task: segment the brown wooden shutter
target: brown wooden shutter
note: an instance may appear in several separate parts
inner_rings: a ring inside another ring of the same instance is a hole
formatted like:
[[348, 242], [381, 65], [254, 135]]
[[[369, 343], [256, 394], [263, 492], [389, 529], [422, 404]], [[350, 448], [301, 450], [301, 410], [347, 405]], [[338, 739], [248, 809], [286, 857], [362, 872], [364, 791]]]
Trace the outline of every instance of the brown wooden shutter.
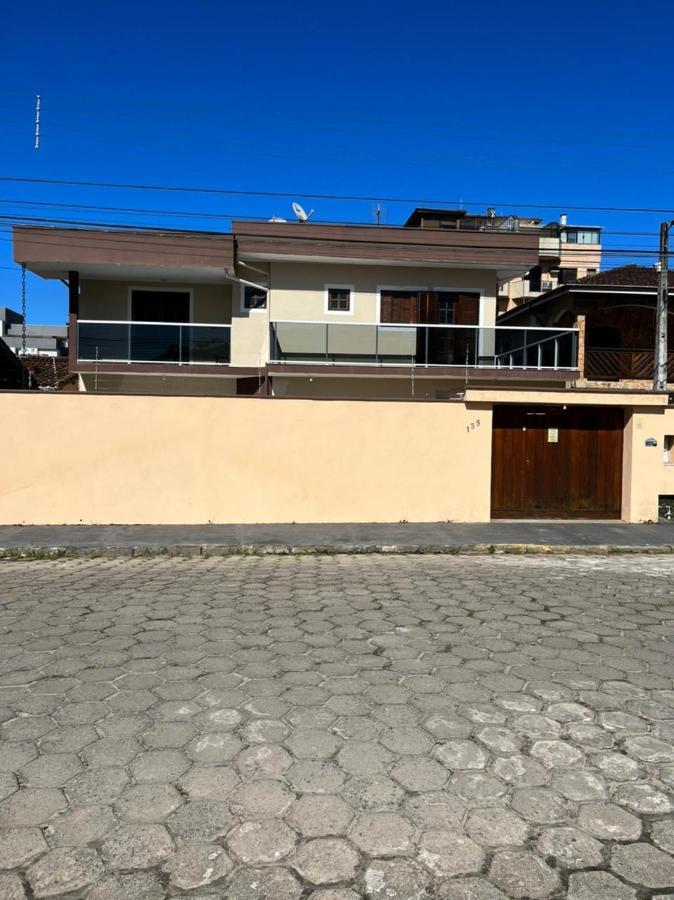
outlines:
[[419, 295], [419, 323], [438, 324], [438, 294], [434, 292], [424, 292]]
[[459, 325], [479, 325], [479, 295], [475, 294], [458, 294], [454, 309], [454, 324]]

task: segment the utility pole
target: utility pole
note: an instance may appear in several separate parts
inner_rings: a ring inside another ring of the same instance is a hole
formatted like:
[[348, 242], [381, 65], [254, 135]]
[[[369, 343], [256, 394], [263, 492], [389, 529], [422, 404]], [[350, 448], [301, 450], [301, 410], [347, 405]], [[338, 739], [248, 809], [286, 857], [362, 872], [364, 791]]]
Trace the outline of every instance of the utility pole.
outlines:
[[668, 256], [669, 232], [672, 222], [662, 222], [660, 228], [659, 272], [655, 330], [655, 351], [653, 389], [659, 391], [667, 391], [668, 370]]

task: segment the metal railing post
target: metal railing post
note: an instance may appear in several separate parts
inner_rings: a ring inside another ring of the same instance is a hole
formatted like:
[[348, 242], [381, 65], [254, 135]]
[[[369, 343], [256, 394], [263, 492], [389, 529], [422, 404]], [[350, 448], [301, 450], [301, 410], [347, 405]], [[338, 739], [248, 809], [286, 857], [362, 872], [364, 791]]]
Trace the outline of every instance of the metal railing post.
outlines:
[[527, 333], [526, 328], [523, 333], [524, 334], [523, 339], [522, 351], [523, 353], [523, 368], [527, 368]]
[[428, 362], [429, 340], [429, 335], [430, 329], [427, 325], [425, 328], [425, 366], [428, 367]]
[[559, 338], [556, 336], [554, 339], [554, 357], [553, 366], [555, 370], [558, 369], [559, 357]]
[[178, 347], [178, 364], [182, 366], [182, 323], [178, 326], [179, 328], [179, 333], [178, 338], [179, 336]]
[[375, 363], [379, 363], [378, 345], [379, 335], [379, 325], [375, 323]]
[[127, 325], [127, 362], [130, 363], [132, 362], [132, 324], [130, 321]]

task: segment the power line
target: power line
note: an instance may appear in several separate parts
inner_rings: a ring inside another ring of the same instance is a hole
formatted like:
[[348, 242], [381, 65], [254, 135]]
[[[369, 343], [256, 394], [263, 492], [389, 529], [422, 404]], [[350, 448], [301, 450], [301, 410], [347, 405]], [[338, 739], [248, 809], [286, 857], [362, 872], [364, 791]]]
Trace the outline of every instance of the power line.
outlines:
[[560, 209], [579, 211], [591, 211], [633, 213], [648, 213], [664, 215], [674, 215], [674, 208], [597, 206], [559, 203], [543, 204], [428, 198], [424, 198], [366, 195], [330, 194], [298, 191], [256, 191], [231, 189], [107, 182], [84, 180], [33, 178], [10, 176], [0, 176], [0, 182], [55, 185], [100, 188], [106, 189], [207, 194], [235, 196], [290, 198], [296, 197], [336, 201], [397, 203], [457, 208], [465, 206], [477, 206], [481, 207], [494, 206], [543, 210]]
[[[238, 217], [250, 220], [269, 221], [269, 216], [253, 216], [240, 213], [235, 214], [222, 212], [216, 213], [191, 210], [170, 210], [151, 208], [123, 207], [86, 204], [61, 203], [20, 199], [8, 199], [0, 198], [0, 204], [16, 206], [44, 207], [64, 210], [69, 209], [164, 216], [179, 218], [216, 219], [220, 221], [234, 219]], [[657, 231], [615, 231], [602, 228], [602, 235], [627, 236], [657, 237]], [[345, 220], [331, 223], [335, 224], [372, 226], [376, 223], [356, 220]], [[401, 227], [399, 226], [377, 226], [381, 227]]]

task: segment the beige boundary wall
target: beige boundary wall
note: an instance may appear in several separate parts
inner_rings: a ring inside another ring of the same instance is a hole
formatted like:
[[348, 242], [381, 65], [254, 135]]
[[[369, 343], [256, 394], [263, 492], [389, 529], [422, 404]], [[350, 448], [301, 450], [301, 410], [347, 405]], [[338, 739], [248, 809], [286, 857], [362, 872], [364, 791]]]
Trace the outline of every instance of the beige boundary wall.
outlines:
[[489, 521], [490, 510], [492, 408], [494, 403], [584, 403], [624, 406], [623, 519], [634, 522], [656, 519], [658, 494], [674, 494], [674, 466], [663, 458], [665, 435], [674, 436], [674, 409], [665, 408], [666, 396], [604, 393], [468, 390], [465, 402], [435, 402], [281, 399], [91, 394], [0, 393], [0, 416], [5, 426], [0, 444], [0, 524], [168, 524], [309, 522]]
[[5, 424], [0, 449], [0, 524], [133, 524], [415, 521], [479, 521], [489, 519], [491, 430], [491, 409], [472, 410], [463, 403], [442, 403], [240, 398], [72, 394], [0, 393], [0, 417]]

